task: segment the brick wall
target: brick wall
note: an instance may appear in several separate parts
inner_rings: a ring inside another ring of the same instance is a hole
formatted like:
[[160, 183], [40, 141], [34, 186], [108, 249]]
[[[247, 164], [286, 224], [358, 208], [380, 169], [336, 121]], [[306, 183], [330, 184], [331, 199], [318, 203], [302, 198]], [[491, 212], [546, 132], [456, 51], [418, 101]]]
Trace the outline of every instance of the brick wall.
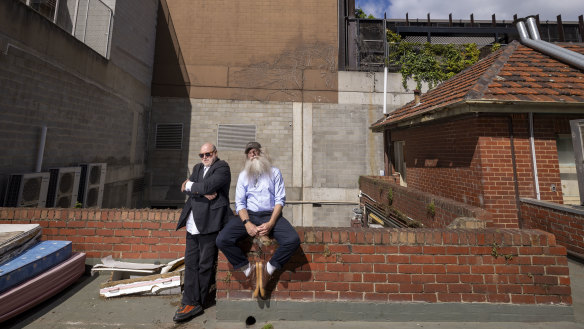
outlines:
[[[176, 34], [176, 40], [184, 61], [187, 77], [183, 83], [187, 86], [191, 98], [292, 101], [327, 102], [336, 102], [338, 46], [338, 2], [333, 0], [267, 1], [238, 1], [236, 5], [229, 1], [220, 0], [209, 3], [204, 1], [163, 1], [168, 5], [170, 19]], [[155, 82], [154, 93], [160, 96], [173, 96], [168, 90], [174, 88], [172, 80], [160, 75]], [[173, 59], [160, 57], [162, 61], [156, 64], [169, 67], [181, 65], [172, 63]], [[169, 54], [172, 49], [158, 49]], [[257, 19], [260, 12], [263, 19]]]
[[[268, 286], [272, 300], [380, 301], [419, 302], [462, 302], [529, 304], [572, 304], [570, 282], [565, 248], [557, 245], [553, 235], [537, 230], [490, 229], [472, 230], [321, 228], [297, 228], [302, 243], [301, 247], [285, 267]], [[89, 264], [107, 255], [126, 260], [139, 259], [164, 261], [181, 257], [184, 253], [184, 230], [174, 231], [179, 212], [174, 210], [96, 209], [52, 209], [0, 208], [1, 223], [37, 223], [42, 225], [42, 239], [62, 239], [72, 241], [74, 251], [86, 252]], [[224, 256], [220, 252], [217, 279], [217, 299], [250, 299], [251, 291], [243, 283], [242, 272], [231, 270]], [[248, 240], [242, 244], [250, 249], [252, 260], [268, 260], [275, 249], [275, 245], [259, 247]]]
[[582, 237], [584, 236], [584, 214], [581, 210], [573, 208], [535, 200], [522, 199], [521, 208], [521, 214], [524, 228], [539, 229], [554, 234], [558, 244], [565, 246], [569, 252], [576, 253], [579, 257], [584, 258], [584, 242]]
[[[366, 229], [346, 228], [340, 229], [300, 228], [301, 248], [281, 272], [276, 272], [275, 277], [268, 285], [271, 300], [388, 302], [429, 302], [537, 304], [572, 304], [569, 274], [565, 248], [557, 245], [553, 235], [536, 230], [491, 229], [475, 230], [395, 229]], [[251, 299], [251, 289], [245, 285], [243, 272], [233, 271], [224, 256], [220, 254], [217, 281], [217, 300]], [[248, 244], [251, 260], [268, 260], [273, 252], [274, 246], [258, 248], [257, 244]]]
[[[409, 187], [474, 206], [483, 208], [492, 213], [492, 225], [497, 227], [518, 228], [517, 215], [516, 192], [511, 149], [509, 116], [479, 116], [434, 123], [391, 132], [391, 141], [405, 141], [405, 149], [407, 168], [406, 180]], [[557, 134], [570, 133], [567, 124], [569, 116], [536, 115], [534, 117], [535, 143], [539, 181], [542, 200], [559, 203], [563, 203], [561, 188], [555, 190], [549, 189], [552, 184], [557, 187], [561, 186], [556, 142]], [[527, 114], [512, 116], [513, 144], [516, 160], [516, 169], [519, 197], [535, 197], [535, 192]]]
[[33, 208], [0, 208], [0, 223], [7, 224], [39, 224], [42, 228], [42, 240], [67, 240], [73, 242], [73, 250], [87, 253], [88, 262], [94, 262], [103, 257], [110, 255], [117, 259], [127, 259], [170, 260], [179, 258], [184, 256], [185, 230], [175, 231], [180, 214], [180, 210], [165, 210], [103, 209], [55, 209]]
[[[490, 221], [492, 215], [480, 207], [474, 207], [464, 203], [438, 196], [412, 188], [403, 187], [396, 183], [392, 176], [361, 176], [359, 180], [359, 187], [361, 191], [376, 201], [376, 203], [366, 197], [361, 197], [361, 204], [367, 204], [381, 210], [383, 212], [387, 212], [390, 205], [388, 197], [389, 192], [391, 191], [392, 197], [391, 208], [395, 209], [422, 224], [427, 228], [446, 228], [452, 221], [458, 217], [473, 217], [478, 219]], [[429, 214], [428, 207], [433, 202], [435, 211], [434, 215]]]

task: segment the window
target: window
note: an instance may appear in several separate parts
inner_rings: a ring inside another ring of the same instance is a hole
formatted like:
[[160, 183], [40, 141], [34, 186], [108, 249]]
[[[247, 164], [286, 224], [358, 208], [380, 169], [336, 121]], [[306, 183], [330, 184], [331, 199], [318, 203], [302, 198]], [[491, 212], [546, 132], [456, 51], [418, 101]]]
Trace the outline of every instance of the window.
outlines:
[[579, 195], [579, 200], [581, 205], [584, 205], [584, 156], [583, 158], [584, 150], [584, 120], [571, 120], [570, 122], [572, 143], [573, 143], [573, 147], [576, 169], [578, 185]]
[[396, 172], [399, 172], [400, 176], [400, 185], [407, 186], [406, 175], [406, 167], [404, 147], [405, 147], [405, 141], [396, 141], [393, 143], [394, 149], [394, 167]]
[[101, 0], [20, 0], [25, 4], [84, 43], [89, 47], [104, 57], [109, 58], [109, 49], [111, 38], [111, 28], [113, 20], [113, 10]]

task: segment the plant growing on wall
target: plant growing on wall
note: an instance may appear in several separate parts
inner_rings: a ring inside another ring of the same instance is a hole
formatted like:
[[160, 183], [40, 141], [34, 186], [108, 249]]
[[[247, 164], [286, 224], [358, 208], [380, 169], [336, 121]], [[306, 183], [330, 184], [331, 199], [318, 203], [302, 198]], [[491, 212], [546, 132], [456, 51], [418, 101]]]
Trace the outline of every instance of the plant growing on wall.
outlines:
[[428, 83], [431, 88], [443, 81], [445, 81], [478, 61], [480, 52], [476, 44], [473, 43], [460, 45], [450, 44], [416, 43], [403, 41], [400, 35], [388, 29], [386, 33], [388, 42], [390, 43], [390, 49], [387, 60], [387, 65], [399, 67], [399, 71], [402, 75], [402, 83], [405, 89], [407, 89], [407, 79], [412, 78], [416, 83], [417, 89], [421, 89], [423, 81]]

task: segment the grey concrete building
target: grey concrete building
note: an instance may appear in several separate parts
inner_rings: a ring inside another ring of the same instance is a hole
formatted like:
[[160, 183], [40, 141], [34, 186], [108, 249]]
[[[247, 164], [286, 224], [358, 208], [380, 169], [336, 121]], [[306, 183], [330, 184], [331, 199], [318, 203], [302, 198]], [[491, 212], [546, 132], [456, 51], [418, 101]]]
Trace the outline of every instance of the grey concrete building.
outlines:
[[0, 2], [0, 155], [1, 187], [5, 187], [6, 175], [14, 173], [27, 173], [36, 171], [37, 167], [44, 172], [51, 168], [75, 166], [82, 164], [102, 163], [106, 164], [102, 207], [140, 207], [143, 203], [142, 189], [145, 169], [147, 131], [151, 102], [150, 92], [153, 66], [158, 0], [61, 0], [53, 1], [7, 0]]

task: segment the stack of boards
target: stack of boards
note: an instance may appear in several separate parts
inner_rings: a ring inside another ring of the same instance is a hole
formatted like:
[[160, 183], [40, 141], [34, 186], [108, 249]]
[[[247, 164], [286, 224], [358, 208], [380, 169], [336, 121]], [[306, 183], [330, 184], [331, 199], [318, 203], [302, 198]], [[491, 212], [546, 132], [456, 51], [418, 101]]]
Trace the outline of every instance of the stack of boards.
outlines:
[[37, 224], [0, 224], [0, 323], [35, 306], [56, 294], [76, 281], [85, 272], [85, 253], [72, 253], [72, 243], [68, 241], [40, 241], [41, 233], [41, 227]]

